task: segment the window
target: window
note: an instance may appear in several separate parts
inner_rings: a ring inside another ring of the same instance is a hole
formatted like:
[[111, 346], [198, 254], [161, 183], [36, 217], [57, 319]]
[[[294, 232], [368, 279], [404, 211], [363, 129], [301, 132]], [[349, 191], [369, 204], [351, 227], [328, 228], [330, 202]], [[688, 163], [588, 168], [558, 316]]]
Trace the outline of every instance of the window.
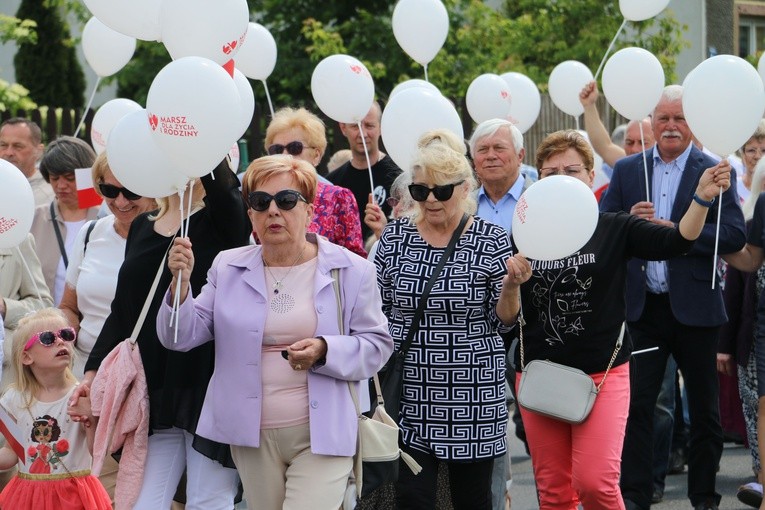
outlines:
[[744, 58], [750, 55], [754, 55], [765, 50], [765, 18], [745, 17], [741, 17], [739, 27], [739, 56]]

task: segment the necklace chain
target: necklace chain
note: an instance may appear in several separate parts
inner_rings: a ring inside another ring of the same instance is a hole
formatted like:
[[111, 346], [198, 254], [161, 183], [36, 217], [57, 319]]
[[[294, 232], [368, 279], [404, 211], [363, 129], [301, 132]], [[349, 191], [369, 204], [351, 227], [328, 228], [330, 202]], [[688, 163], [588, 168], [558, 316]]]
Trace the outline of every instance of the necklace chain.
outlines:
[[287, 277], [295, 266], [301, 259], [304, 253], [306, 248], [306, 244], [304, 244], [302, 249], [286, 273], [282, 278], [277, 280], [273, 273], [271, 271], [268, 264], [265, 259], [265, 257], [263, 257], [264, 266], [271, 277], [274, 281], [273, 286], [273, 293], [278, 295], [282, 287], [282, 283]]

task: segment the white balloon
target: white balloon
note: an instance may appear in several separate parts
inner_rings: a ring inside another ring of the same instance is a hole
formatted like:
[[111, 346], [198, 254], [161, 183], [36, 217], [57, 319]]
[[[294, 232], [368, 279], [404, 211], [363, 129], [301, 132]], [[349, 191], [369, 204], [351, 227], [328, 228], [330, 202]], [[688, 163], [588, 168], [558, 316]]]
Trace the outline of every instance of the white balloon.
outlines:
[[554, 104], [565, 113], [577, 117], [585, 111], [579, 100], [579, 95], [582, 89], [585, 85], [593, 80], [593, 76], [590, 70], [583, 63], [573, 60], [569, 60], [561, 63], [556, 66], [551, 73], [548, 82], [549, 94]]
[[218, 165], [240, 134], [241, 100], [237, 87], [228, 72], [211, 60], [200, 57], [184, 57], [168, 64], [158, 73], [150, 87], [147, 98], [147, 109], [154, 139], [183, 174], [191, 178], [205, 176]]
[[120, 70], [129, 62], [133, 55], [136, 47], [136, 39], [118, 32], [108, 27], [93, 16], [85, 25], [82, 35], [82, 48], [86, 61], [99, 77], [105, 77], [114, 74]]
[[265, 80], [270, 76], [274, 69], [277, 58], [277, 46], [275, 41], [269, 30], [257, 23], [250, 22], [248, 26], [247, 34], [245, 39], [239, 50], [236, 60], [236, 65], [249, 79]]
[[10, 162], [0, 159], [0, 249], [10, 249], [24, 241], [30, 231], [33, 221], [35, 206], [34, 197], [30, 183], [21, 171]]
[[619, 7], [625, 19], [632, 21], [642, 21], [653, 17], [659, 14], [669, 4], [669, 0], [619, 0]]
[[122, 98], [118, 98], [104, 103], [96, 112], [93, 118], [91, 129], [91, 142], [97, 154], [101, 154], [106, 148], [109, 135], [114, 126], [126, 115], [129, 113], [143, 109], [139, 104], [131, 100]]
[[653, 110], [661, 97], [665, 82], [665, 76], [661, 63], [653, 54], [642, 48], [633, 47], [620, 50], [611, 56], [604, 67], [602, 77], [602, 88], [608, 102], [623, 116], [631, 120], [642, 120]]
[[541, 108], [541, 98], [538, 87], [532, 80], [522, 73], [514, 72], [509, 72], [501, 75], [508, 85], [511, 96], [510, 119], [522, 133], [528, 131], [538, 118]]
[[509, 116], [511, 105], [511, 97], [510, 90], [506, 81], [496, 74], [486, 73], [475, 78], [468, 87], [466, 95], [466, 105], [469, 113], [474, 122], [478, 124], [484, 121], [496, 118], [505, 119]]
[[512, 235], [519, 252], [529, 258], [537, 260], [556, 260], [574, 254], [586, 244], [594, 233], [598, 219], [598, 205], [592, 190], [580, 180], [569, 176], [555, 175], [541, 179], [532, 185], [521, 195], [514, 211], [512, 223]]
[[687, 122], [694, 135], [703, 145], [714, 153], [726, 156], [738, 149], [752, 136], [765, 110], [765, 87], [758, 73], [751, 64], [737, 56], [731, 55], [717, 55], [702, 62], [686, 76], [683, 85], [682, 109]]
[[246, 132], [250, 125], [254, 114], [255, 105], [254, 94], [251, 86], [245, 75], [237, 69], [234, 69], [234, 74], [233, 78], [241, 99], [240, 114], [239, 134], [237, 138]]
[[381, 124], [381, 134], [387, 153], [401, 169], [407, 170], [411, 169], [411, 164], [417, 153], [417, 141], [425, 132], [439, 128], [447, 128], [461, 139], [465, 139], [461, 120], [452, 103], [439, 93], [423, 88], [415, 87], [400, 92], [390, 100], [382, 115]]
[[403, 50], [414, 60], [424, 66], [434, 59], [446, 40], [449, 29], [448, 11], [440, 0], [399, 0], [394, 9], [392, 17], [392, 26], [395, 38]]
[[144, 109], [126, 114], [112, 129], [107, 145], [109, 165], [115, 176], [123, 186], [142, 196], [153, 198], [159, 198], [174, 194], [185, 186], [187, 177], [179, 173], [176, 166], [158, 146], [153, 139], [147, 114]]
[[247, 32], [249, 21], [249, 12], [246, 0], [162, 0], [162, 41], [173, 59], [177, 59], [188, 56], [201, 56], [223, 64], [234, 57], [243, 43]]
[[370, 110], [374, 97], [374, 85], [372, 77], [364, 64], [355, 58], [344, 54], [337, 54], [324, 58], [314, 69], [311, 80], [311, 87], [313, 98], [321, 110], [329, 117], [336, 121], [346, 123], [356, 123], [362, 120]]
[[411, 79], [400, 83], [396, 85], [389, 95], [389, 100], [402, 91], [411, 88], [418, 87], [425, 88], [440, 94], [440, 90], [434, 85], [427, 81], [419, 79]]
[[160, 39], [161, 30], [160, 17], [160, 9], [163, 0], [83, 0], [85, 4], [93, 15], [99, 19], [103, 24], [116, 31], [135, 38], [148, 41], [156, 41]]

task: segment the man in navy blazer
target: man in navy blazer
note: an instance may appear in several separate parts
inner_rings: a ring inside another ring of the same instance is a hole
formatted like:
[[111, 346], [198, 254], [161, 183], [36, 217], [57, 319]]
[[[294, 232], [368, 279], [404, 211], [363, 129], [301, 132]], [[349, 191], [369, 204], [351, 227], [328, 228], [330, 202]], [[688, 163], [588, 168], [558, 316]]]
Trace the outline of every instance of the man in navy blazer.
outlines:
[[[734, 181], [726, 192], [711, 203], [693, 195], [702, 172], [717, 163], [695, 147], [682, 110], [682, 86], [667, 86], [653, 113], [653, 131], [657, 146], [646, 151], [649, 190], [647, 191], [642, 152], [617, 161], [610, 184], [600, 203], [601, 211], [624, 211], [658, 223], [675, 226], [693, 199], [709, 208], [706, 225], [690, 253], [668, 261], [656, 262], [634, 259], [629, 262], [626, 298], [628, 328], [635, 351], [658, 346], [658, 350], [639, 354], [632, 359], [632, 383], [630, 408], [622, 459], [621, 488], [627, 510], [649, 509], [653, 492], [652, 469], [652, 444], [653, 414], [669, 354], [674, 357], [681, 371], [687, 392], [690, 417], [690, 436], [688, 456], [688, 494], [694, 509], [718, 509], [720, 496], [715, 490], [715, 479], [723, 445], [718, 406], [718, 381], [716, 371], [717, 336], [719, 327], [727, 321], [714, 259], [715, 227], [718, 207], [721, 211], [718, 254], [737, 252], [745, 243], [745, 226]], [[713, 272], [716, 280], [712, 289]]]

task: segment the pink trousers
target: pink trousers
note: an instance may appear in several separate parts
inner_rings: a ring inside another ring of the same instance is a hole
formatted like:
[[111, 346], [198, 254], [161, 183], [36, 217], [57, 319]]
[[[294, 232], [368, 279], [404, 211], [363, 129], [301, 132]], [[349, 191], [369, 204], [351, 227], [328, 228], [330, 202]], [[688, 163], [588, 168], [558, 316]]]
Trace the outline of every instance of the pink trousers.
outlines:
[[[576, 510], [580, 502], [585, 510], [625, 510], [619, 486], [621, 457], [629, 406], [630, 391], [629, 364], [625, 363], [610, 370], [588, 418], [582, 424], [570, 424], [543, 416], [520, 408], [524, 424], [542, 510]], [[590, 375], [597, 386], [603, 376], [603, 372]], [[516, 375], [516, 388], [520, 380], [520, 374]]]

